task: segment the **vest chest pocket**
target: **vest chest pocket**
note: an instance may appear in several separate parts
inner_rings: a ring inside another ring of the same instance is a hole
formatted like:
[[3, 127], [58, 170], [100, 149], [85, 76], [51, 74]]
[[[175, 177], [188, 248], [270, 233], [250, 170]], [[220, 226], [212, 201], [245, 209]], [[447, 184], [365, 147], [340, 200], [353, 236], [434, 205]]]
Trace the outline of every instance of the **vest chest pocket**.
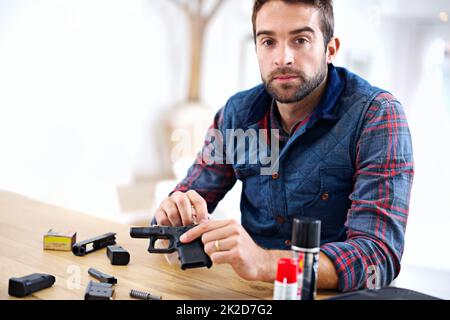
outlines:
[[302, 209], [303, 216], [314, 218], [322, 221], [323, 240], [334, 241], [342, 237], [345, 230], [345, 224], [347, 217], [347, 213], [351, 205], [350, 195], [353, 189], [353, 181], [354, 169], [349, 167], [325, 167], [320, 169], [320, 189], [314, 200], [304, 207]]

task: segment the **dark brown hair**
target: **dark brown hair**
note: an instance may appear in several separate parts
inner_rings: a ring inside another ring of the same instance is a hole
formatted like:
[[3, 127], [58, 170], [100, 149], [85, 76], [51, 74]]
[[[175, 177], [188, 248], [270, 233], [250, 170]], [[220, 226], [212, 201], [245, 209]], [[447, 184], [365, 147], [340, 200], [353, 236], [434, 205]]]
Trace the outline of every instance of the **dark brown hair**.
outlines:
[[[327, 47], [328, 43], [334, 36], [334, 19], [333, 4], [333, 0], [277, 0], [292, 4], [298, 3], [302, 3], [314, 6], [319, 10], [321, 18], [321, 30], [323, 34], [324, 38], [325, 47]], [[252, 19], [253, 27], [253, 31], [255, 42], [256, 40], [256, 19], [258, 13], [265, 3], [274, 0], [254, 0]]]

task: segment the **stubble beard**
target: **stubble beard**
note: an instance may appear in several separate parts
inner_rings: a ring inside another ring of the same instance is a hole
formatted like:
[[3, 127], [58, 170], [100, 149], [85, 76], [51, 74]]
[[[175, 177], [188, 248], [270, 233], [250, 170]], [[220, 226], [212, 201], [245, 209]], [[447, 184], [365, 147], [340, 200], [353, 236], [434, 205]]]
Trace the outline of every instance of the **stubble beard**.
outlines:
[[[293, 69], [289, 67], [281, 68], [275, 71], [266, 79], [263, 78], [263, 81], [269, 94], [277, 101], [284, 104], [288, 104], [300, 102], [307, 97], [324, 82], [327, 76], [328, 66], [324, 57], [324, 59], [318, 71], [315, 75], [308, 77], [301, 71]], [[299, 78], [295, 82], [282, 84], [275, 84], [275, 77], [282, 75], [287, 75], [287, 74], [296, 76]]]

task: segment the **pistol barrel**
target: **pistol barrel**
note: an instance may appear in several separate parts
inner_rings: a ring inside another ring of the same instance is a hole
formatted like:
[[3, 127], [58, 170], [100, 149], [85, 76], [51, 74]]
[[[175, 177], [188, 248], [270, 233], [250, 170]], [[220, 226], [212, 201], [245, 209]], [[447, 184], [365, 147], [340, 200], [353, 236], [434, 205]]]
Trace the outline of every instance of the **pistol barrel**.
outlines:
[[133, 238], [140, 238], [138, 239], [150, 238], [153, 234], [154, 236], [154, 230], [153, 232], [152, 228], [131, 228], [130, 231], [130, 236]]

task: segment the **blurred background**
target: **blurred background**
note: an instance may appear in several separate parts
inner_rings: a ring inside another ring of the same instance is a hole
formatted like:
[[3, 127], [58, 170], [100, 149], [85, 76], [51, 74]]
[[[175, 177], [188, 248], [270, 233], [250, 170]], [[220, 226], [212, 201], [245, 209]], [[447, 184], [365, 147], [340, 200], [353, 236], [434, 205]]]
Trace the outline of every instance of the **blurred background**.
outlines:
[[[0, 189], [16, 192], [42, 201], [113, 220], [133, 224], [147, 224], [158, 204], [185, 174], [216, 111], [235, 93], [261, 83], [252, 37], [251, 14], [252, 0], [22, 0], [0, 0]], [[416, 170], [403, 264], [404, 271], [396, 284], [413, 283], [415, 289], [449, 298], [448, 289], [430, 283], [450, 284], [450, 257], [448, 253], [450, 220], [450, 0], [335, 0], [336, 34], [341, 40], [341, 50], [335, 65], [346, 67], [397, 96], [405, 107], [414, 140]], [[214, 213], [217, 218], [239, 218], [239, 196], [241, 187], [238, 183]], [[426, 277], [420, 276], [424, 270], [428, 270]], [[199, 11], [195, 6], [202, 2]]]

